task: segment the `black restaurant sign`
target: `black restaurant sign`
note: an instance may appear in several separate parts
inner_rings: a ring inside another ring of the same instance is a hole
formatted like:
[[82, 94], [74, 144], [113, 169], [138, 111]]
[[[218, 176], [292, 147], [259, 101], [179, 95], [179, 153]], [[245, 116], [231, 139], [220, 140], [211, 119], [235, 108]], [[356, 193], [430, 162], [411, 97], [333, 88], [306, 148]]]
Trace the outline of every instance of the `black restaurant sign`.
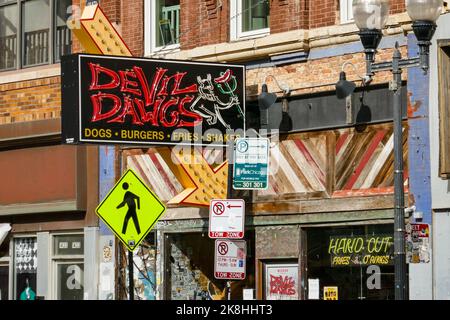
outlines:
[[78, 143], [164, 145], [186, 144], [219, 146], [226, 145], [228, 141], [242, 136], [245, 129], [245, 66], [181, 61], [80, 54], [62, 57], [61, 67], [62, 81], [62, 127], [63, 143], [74, 144]]

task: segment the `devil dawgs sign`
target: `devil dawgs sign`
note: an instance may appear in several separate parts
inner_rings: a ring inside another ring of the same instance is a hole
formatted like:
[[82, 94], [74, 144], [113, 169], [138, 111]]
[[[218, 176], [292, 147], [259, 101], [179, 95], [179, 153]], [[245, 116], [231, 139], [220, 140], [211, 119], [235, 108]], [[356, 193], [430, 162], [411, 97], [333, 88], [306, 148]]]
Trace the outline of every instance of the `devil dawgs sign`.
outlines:
[[242, 136], [245, 129], [245, 70], [244, 66], [135, 58], [77, 54], [62, 57], [62, 131], [64, 143], [91, 142], [89, 143], [158, 144], [172, 145], [180, 143], [199, 145], [223, 145], [237, 137]]

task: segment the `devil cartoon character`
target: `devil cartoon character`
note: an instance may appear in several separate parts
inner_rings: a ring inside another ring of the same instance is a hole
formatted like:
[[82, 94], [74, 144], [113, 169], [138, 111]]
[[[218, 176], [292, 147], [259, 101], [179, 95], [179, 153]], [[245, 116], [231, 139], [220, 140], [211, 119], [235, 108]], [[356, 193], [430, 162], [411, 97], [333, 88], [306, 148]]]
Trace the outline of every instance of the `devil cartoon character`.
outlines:
[[[224, 120], [221, 114], [221, 110], [227, 110], [235, 106], [237, 107], [241, 117], [244, 116], [240, 105], [239, 98], [234, 93], [237, 87], [236, 77], [233, 75], [231, 70], [227, 69], [224, 73], [221, 73], [220, 77], [214, 78], [214, 82], [217, 88], [223, 95], [227, 95], [231, 98], [226, 102], [223, 102], [215, 93], [215, 87], [213, 83], [211, 74], [208, 74], [204, 80], [199, 75], [197, 78], [199, 85], [198, 89], [199, 93], [196, 99], [190, 107], [191, 111], [195, 112], [205, 119], [209, 125], [215, 125], [218, 120], [227, 129], [231, 129], [230, 125]], [[203, 103], [199, 103], [201, 99], [213, 103], [213, 110], [208, 109]]]

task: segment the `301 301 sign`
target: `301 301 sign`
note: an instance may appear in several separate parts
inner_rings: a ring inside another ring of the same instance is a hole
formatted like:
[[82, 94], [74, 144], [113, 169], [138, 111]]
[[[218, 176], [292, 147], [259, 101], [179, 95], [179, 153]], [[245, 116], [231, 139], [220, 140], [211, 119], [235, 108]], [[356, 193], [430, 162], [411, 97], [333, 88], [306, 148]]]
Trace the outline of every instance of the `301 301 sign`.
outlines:
[[242, 135], [245, 129], [245, 66], [136, 58], [81, 54], [63, 56], [61, 65], [62, 71], [62, 130], [64, 143], [103, 143], [169, 145], [185, 144], [221, 146]]

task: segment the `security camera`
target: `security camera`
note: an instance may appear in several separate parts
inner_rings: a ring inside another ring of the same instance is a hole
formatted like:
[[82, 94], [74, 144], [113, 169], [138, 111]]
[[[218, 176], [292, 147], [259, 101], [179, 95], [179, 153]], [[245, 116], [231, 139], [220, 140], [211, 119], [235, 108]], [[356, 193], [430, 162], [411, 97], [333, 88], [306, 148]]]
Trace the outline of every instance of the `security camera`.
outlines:
[[409, 214], [410, 215], [415, 212], [416, 208], [416, 207], [414, 204], [413, 206], [406, 208], [405, 209], [405, 213]]
[[363, 85], [365, 86], [369, 85], [372, 81], [373, 79], [371, 75], [365, 75], [362, 79]]

